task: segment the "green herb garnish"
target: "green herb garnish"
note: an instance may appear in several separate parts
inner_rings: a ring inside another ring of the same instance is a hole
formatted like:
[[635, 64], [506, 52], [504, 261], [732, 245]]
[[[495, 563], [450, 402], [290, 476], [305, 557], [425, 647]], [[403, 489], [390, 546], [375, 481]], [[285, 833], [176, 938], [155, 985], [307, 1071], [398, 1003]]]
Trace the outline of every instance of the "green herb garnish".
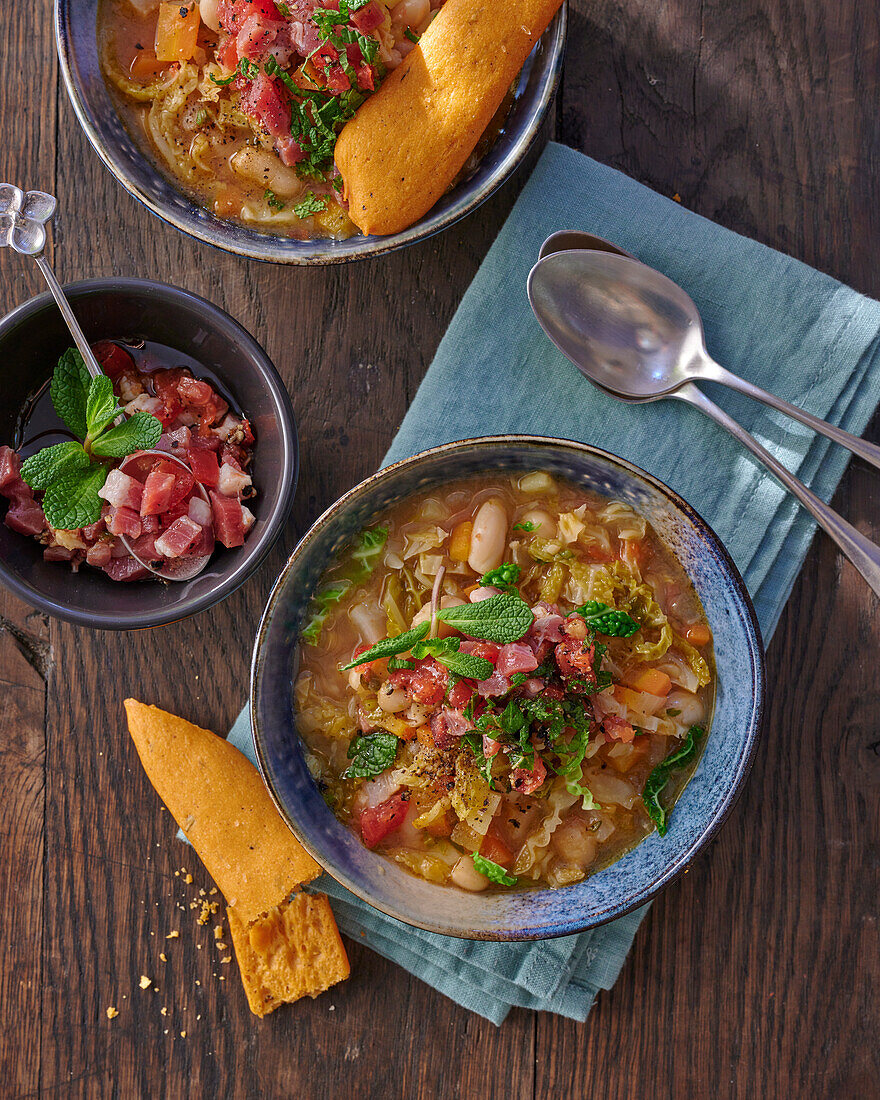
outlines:
[[382, 731], [361, 735], [354, 738], [349, 747], [347, 755], [352, 762], [342, 774], [342, 778], [368, 778], [382, 773], [394, 763], [399, 743], [398, 738], [392, 734]]
[[306, 625], [300, 633], [300, 642], [311, 645], [316, 645], [319, 639], [322, 627], [328, 616], [333, 605], [338, 603], [351, 586], [352, 581], [345, 579], [328, 585], [314, 596], [310, 605], [311, 614]]
[[534, 615], [524, 600], [516, 592], [505, 592], [477, 603], [441, 609], [436, 617], [467, 636], [504, 644], [518, 640], [526, 633], [534, 620]]
[[506, 562], [483, 575], [480, 579], [480, 585], [495, 587], [505, 590], [515, 588], [519, 580], [521, 571], [519, 566], [512, 562]]
[[526, 521], [514, 524], [512, 529], [515, 531], [519, 530], [527, 533], [531, 533], [538, 529], [538, 525], [531, 521]]
[[411, 670], [415, 668], [415, 663], [409, 660], [392, 657], [387, 660], [387, 667], [389, 671]]
[[380, 526], [369, 529], [365, 529], [360, 533], [356, 547], [351, 553], [351, 559], [357, 566], [357, 574], [356, 578], [359, 582], [366, 579], [372, 572], [377, 562], [378, 557], [385, 545], [388, 535], [388, 529]]
[[486, 878], [497, 884], [508, 886], [516, 885], [518, 881], [517, 877], [510, 874], [501, 866], [475, 852], [472, 857], [475, 869]]
[[347, 664], [342, 667], [342, 671], [347, 671], [362, 664], [407, 652], [429, 632], [430, 625], [427, 621], [412, 629], [394, 638], [385, 638]]
[[645, 807], [651, 820], [655, 824], [660, 835], [665, 836], [668, 830], [668, 822], [671, 811], [663, 807], [659, 800], [659, 796], [668, 783], [672, 772], [688, 765], [696, 756], [705, 731], [703, 727], [696, 725], [690, 727], [681, 745], [654, 768], [646, 781], [642, 796]]
[[412, 656], [419, 660], [431, 655], [458, 677], [480, 680], [484, 680], [491, 676], [494, 670], [493, 664], [486, 659], [476, 655], [459, 652], [460, 640], [455, 638], [429, 639], [418, 642], [412, 646]]
[[328, 200], [324, 197], [318, 197], [312, 192], [308, 192], [305, 196], [302, 201], [293, 206], [293, 212], [298, 218], [303, 219], [326, 209]]
[[420, 36], [415, 33], [411, 28], [407, 27], [404, 33], [405, 37], [410, 41], [416, 44], [420, 41]]
[[121, 458], [137, 450], [154, 448], [162, 433], [162, 422], [146, 412], [138, 412], [114, 427], [113, 422], [123, 414], [114, 394], [112, 382], [105, 374], [91, 379], [78, 350], [68, 349], [59, 359], [50, 384], [50, 397], [57, 413], [72, 432], [83, 442], [69, 441], [42, 449], [22, 463], [21, 478], [33, 489], [44, 492], [42, 507], [48, 523], [55, 529], [72, 530], [95, 523], [100, 519], [103, 501], [98, 494], [106, 479], [110, 467], [94, 459]]
[[209, 78], [218, 86], [224, 87], [229, 85], [240, 75], [251, 81], [259, 74], [260, 68], [258, 64], [245, 58], [240, 58], [238, 64], [229, 77], [223, 78], [219, 78], [210, 73]]
[[590, 601], [575, 610], [577, 614], [581, 615], [590, 629], [611, 637], [629, 637], [640, 629], [640, 625], [625, 612], [615, 610], [608, 605], [600, 601]]
[[207, 120], [208, 116], [207, 112], [205, 108], [200, 108], [197, 112], [194, 120], [197, 127], [203, 126]]
[[285, 17], [289, 17], [291, 13], [290, 9], [286, 3], [275, 0], [275, 6], [279, 13]]
[[276, 196], [274, 192], [270, 189], [266, 189], [264, 193], [264, 197], [268, 205], [273, 209], [279, 211], [283, 210], [286, 204]]

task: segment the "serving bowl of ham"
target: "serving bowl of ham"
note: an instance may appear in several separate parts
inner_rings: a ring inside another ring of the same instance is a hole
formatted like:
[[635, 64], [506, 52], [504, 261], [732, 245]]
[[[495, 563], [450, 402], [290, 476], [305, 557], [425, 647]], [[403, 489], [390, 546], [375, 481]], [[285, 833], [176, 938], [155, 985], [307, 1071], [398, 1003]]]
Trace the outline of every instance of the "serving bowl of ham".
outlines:
[[293, 553], [273, 590], [257, 636], [251, 676], [251, 715], [260, 767], [279, 809], [305, 847], [342, 885], [387, 914], [437, 933], [483, 939], [533, 939], [574, 933], [633, 911], [675, 879], [707, 844], [730, 811], [750, 767], [761, 722], [764, 688], [762, 645], [751, 602], [735, 566], [707, 524], [669, 488], [630, 463], [583, 443], [527, 436], [503, 436], [449, 443], [388, 467], [351, 490], [319, 518]]
[[[297, 468], [296, 430], [287, 391], [262, 349], [232, 318], [203, 299], [174, 287], [148, 281], [122, 280], [73, 283], [66, 292], [104, 373], [109, 405], [103, 423], [95, 421], [95, 401], [64, 324], [49, 294], [28, 301], [0, 321], [0, 345], [10, 366], [4, 377], [0, 432], [0, 580], [43, 612], [85, 625], [114, 629], [161, 625], [203, 610], [231, 593], [258, 567], [282, 528], [294, 496]], [[169, 581], [169, 574], [191, 579]]]

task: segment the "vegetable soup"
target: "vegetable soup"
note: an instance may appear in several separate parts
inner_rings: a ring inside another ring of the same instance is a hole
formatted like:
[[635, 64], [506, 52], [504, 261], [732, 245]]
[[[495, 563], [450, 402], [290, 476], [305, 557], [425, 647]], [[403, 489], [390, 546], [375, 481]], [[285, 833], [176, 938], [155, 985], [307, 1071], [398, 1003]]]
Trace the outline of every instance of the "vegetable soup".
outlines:
[[666, 834], [675, 802], [694, 770], [705, 739], [713, 701], [712, 637], [703, 610], [683, 569], [642, 517], [626, 504], [598, 496], [542, 472], [461, 481], [401, 503], [360, 536], [322, 577], [301, 632], [301, 665], [294, 688], [298, 729], [306, 745], [308, 766], [333, 811], [363, 842], [427, 880], [471, 890], [571, 884], [616, 860], [655, 829]]

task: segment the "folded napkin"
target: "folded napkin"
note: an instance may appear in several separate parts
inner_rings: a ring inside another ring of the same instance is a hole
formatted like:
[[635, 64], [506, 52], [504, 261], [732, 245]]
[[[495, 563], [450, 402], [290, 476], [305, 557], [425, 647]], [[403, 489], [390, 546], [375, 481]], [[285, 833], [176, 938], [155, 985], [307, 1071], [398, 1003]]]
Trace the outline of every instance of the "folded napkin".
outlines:
[[[550, 144], [464, 298], [384, 462], [391, 462], [440, 443], [479, 435], [524, 432], [569, 438], [594, 444], [639, 464], [674, 488], [710, 522], [734, 558], [753, 597], [765, 638], [771, 636], [815, 530], [812, 520], [738, 444], [697, 411], [674, 402], [629, 407], [594, 390], [543, 335], [526, 300], [526, 277], [546, 236], [559, 229], [582, 229], [610, 239], [686, 288], [702, 313], [710, 353], [728, 368], [858, 435], [864, 430], [876, 405], [880, 375], [880, 305], [801, 263], [721, 228], [574, 150]], [[513, 1005], [559, 1013], [583, 1022], [598, 992], [614, 984], [646, 907], [589, 933], [536, 943], [503, 944], [463, 941], [413, 929], [376, 911], [324, 876], [316, 886], [331, 894], [341, 928], [466, 1007], [499, 1024]], [[846, 467], [849, 453], [756, 402], [713, 386], [710, 395], [823, 498], [829, 500]], [[253, 759], [253, 744], [247, 716], [243, 711], [229, 737]]]

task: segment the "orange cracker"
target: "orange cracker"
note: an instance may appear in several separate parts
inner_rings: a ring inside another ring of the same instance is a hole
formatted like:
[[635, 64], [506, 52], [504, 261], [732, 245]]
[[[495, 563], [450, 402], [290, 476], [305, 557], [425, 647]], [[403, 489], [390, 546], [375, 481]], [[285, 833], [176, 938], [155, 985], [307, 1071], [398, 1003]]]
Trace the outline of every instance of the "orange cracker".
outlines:
[[262, 1017], [284, 1003], [293, 1002], [306, 995], [314, 997], [350, 975], [350, 966], [326, 895], [298, 892], [290, 901], [272, 909], [260, 919], [247, 925], [233, 906], [228, 909], [229, 927], [250, 1008], [255, 1015]]
[[561, 4], [561, 0], [447, 0], [419, 42], [341, 131], [335, 149], [335, 161], [342, 177], [350, 217], [364, 233], [386, 235], [405, 229], [429, 211], [454, 181], [501, 104], [531, 50]]
[[275, 807], [256, 768], [240, 751], [218, 736], [158, 708], [128, 698], [125, 702], [130, 733], [149, 779], [180, 826], [229, 903], [244, 923], [250, 923], [285, 900], [295, 887], [320, 875], [321, 868], [296, 840]]

